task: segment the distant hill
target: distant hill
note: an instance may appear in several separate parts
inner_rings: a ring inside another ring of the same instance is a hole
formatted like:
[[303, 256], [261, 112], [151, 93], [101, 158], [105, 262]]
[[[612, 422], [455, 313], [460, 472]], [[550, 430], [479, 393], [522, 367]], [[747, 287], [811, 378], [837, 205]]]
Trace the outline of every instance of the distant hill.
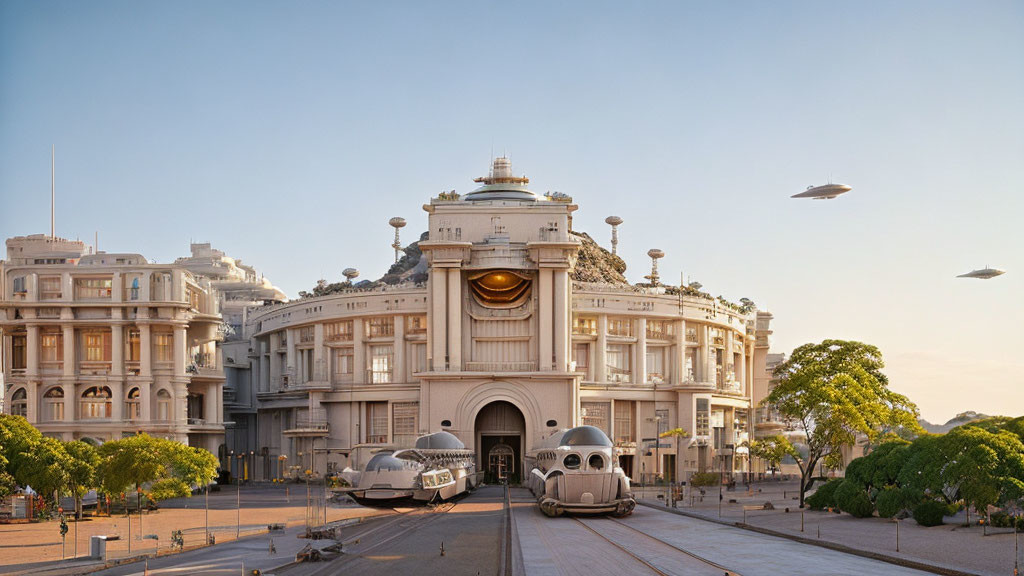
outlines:
[[989, 418], [990, 416], [972, 411], [966, 411], [955, 416], [944, 424], [933, 424], [923, 419], [919, 419], [919, 424], [927, 431], [931, 433], [945, 433], [956, 427], [972, 422]]

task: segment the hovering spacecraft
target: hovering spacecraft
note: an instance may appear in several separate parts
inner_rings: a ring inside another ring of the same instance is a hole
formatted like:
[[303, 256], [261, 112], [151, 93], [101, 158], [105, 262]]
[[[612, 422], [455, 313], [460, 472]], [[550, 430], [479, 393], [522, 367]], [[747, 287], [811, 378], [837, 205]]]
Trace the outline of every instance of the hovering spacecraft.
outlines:
[[833, 199], [840, 195], [850, 191], [853, 187], [842, 184], [834, 184], [830, 183], [822, 186], [811, 186], [805, 191], [791, 196], [791, 198]]
[[965, 278], [990, 279], [1005, 273], [1004, 270], [993, 268], [986, 266], [985, 268], [976, 270], [956, 276], [959, 278]]

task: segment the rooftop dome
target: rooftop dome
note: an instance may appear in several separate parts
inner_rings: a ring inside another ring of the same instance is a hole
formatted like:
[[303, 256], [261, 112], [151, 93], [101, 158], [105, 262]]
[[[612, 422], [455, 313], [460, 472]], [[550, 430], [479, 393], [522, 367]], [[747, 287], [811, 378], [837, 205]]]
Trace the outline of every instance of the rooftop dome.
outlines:
[[562, 435], [560, 446], [598, 446], [611, 447], [613, 444], [605, 433], [597, 427], [585, 425], [573, 428], [569, 430]]
[[422, 436], [417, 439], [415, 447], [419, 449], [454, 450], [460, 450], [465, 448], [464, 443], [459, 440], [455, 435], [445, 431], [439, 432]]
[[488, 176], [476, 178], [473, 181], [484, 184], [465, 196], [465, 200], [472, 201], [495, 200], [515, 200], [536, 201], [539, 197], [525, 186], [529, 183], [529, 178], [513, 176], [509, 158], [503, 156], [494, 159]]

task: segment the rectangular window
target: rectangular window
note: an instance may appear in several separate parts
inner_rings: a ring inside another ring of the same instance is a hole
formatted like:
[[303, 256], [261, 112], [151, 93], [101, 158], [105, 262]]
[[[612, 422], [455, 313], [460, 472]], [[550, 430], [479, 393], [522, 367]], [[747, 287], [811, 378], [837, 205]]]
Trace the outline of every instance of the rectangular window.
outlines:
[[334, 373], [336, 377], [349, 376], [353, 373], [353, 347], [344, 347], [335, 349], [334, 366]]
[[573, 334], [580, 335], [597, 335], [597, 321], [595, 318], [581, 317], [575, 317], [573, 324]]
[[582, 372], [586, 372], [589, 365], [589, 344], [584, 343], [580, 344], [579, 343], [574, 345], [573, 350], [573, 359], [576, 363], [576, 370]]
[[656, 347], [652, 348], [648, 348], [646, 355], [646, 363], [647, 377], [649, 382], [659, 383], [663, 383], [667, 376], [665, 369], [665, 348], [661, 347]]
[[396, 402], [392, 404], [392, 425], [396, 443], [411, 444], [415, 441], [418, 429], [418, 422], [419, 402]]
[[412, 347], [412, 353], [414, 360], [414, 370], [417, 372], [423, 372], [427, 370], [427, 364], [426, 359], [427, 357], [425, 344], [414, 344]]
[[75, 289], [75, 299], [109, 299], [111, 296], [111, 290], [112, 282], [110, 278], [77, 278], [74, 283]]
[[709, 400], [706, 398], [698, 398], [696, 401], [696, 419], [695, 436], [706, 437], [710, 435], [710, 427]]
[[315, 339], [315, 328], [312, 326], [307, 326], [299, 329], [299, 338], [298, 342], [301, 344], [310, 344], [314, 343]]
[[620, 382], [627, 383], [631, 381], [631, 346], [627, 344], [610, 344], [607, 346], [606, 359], [606, 377], [609, 382]]
[[15, 334], [12, 338], [12, 368], [15, 370], [25, 370], [27, 367], [27, 336], [24, 334]]
[[427, 327], [427, 319], [426, 315], [407, 316], [407, 334], [425, 334]]
[[388, 439], [387, 431], [388, 417], [388, 402], [366, 402], [367, 415], [366, 417], [367, 425], [367, 443], [387, 443]]
[[656, 409], [655, 414], [656, 420], [658, 424], [658, 431], [659, 439], [661, 435], [669, 430], [669, 409]]
[[169, 333], [154, 333], [153, 338], [155, 349], [154, 357], [156, 362], [168, 363], [173, 361], [173, 334]]
[[61, 276], [44, 276], [39, 278], [40, 300], [58, 300], [62, 297], [61, 286]]
[[698, 337], [696, 328], [691, 328], [687, 327], [686, 330], [686, 335], [685, 335], [687, 343], [698, 343]]
[[111, 333], [107, 331], [105, 332], [87, 332], [83, 334], [84, 358], [86, 362], [111, 362]]
[[596, 427], [602, 430], [607, 434], [610, 434], [609, 407], [609, 403], [599, 402], [581, 402], [581, 412], [583, 424]]
[[13, 292], [16, 294], [23, 294], [27, 293], [25, 277], [13, 277]]
[[373, 383], [389, 383], [393, 381], [392, 375], [393, 363], [393, 346], [389, 345], [374, 345], [370, 347], [370, 367], [371, 377], [370, 381]]
[[628, 337], [632, 335], [632, 321], [628, 318], [608, 318], [608, 335]]
[[346, 321], [342, 321], [325, 324], [325, 342], [351, 341], [353, 337], [353, 322], [350, 320]]
[[365, 329], [367, 338], [374, 338], [393, 337], [394, 333], [393, 317], [376, 317], [366, 320]]
[[41, 356], [40, 360], [44, 363], [55, 363], [62, 362], [63, 358], [63, 335], [59, 332], [45, 332], [40, 335]]
[[671, 321], [659, 320], [649, 320], [646, 324], [646, 337], [650, 339], [663, 340], [670, 340], [674, 334], [674, 326]]
[[635, 438], [633, 428], [633, 415], [635, 403], [632, 401], [615, 401], [615, 438], [616, 442], [634, 442]]
[[47, 400], [49, 421], [64, 421], [64, 405], [63, 398], [59, 400]]
[[129, 329], [126, 341], [126, 352], [125, 356], [127, 362], [140, 362], [140, 344], [141, 334], [139, 329]]

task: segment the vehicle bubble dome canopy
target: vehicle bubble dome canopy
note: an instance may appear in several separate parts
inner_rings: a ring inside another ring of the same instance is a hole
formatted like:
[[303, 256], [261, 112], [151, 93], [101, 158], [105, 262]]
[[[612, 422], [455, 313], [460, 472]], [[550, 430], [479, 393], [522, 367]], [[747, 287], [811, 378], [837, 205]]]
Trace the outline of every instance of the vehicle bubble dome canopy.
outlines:
[[596, 427], [586, 425], [573, 428], [564, 433], [561, 439], [560, 446], [595, 446], [612, 447], [613, 445], [611, 441], [604, 431]]
[[370, 459], [366, 466], [366, 472], [385, 471], [399, 471], [405, 469], [406, 463], [399, 459], [394, 457], [391, 452], [383, 452], [375, 455]]
[[465, 449], [465, 444], [454, 435], [445, 431], [429, 434], [420, 437], [416, 440], [415, 449], [460, 450]]

